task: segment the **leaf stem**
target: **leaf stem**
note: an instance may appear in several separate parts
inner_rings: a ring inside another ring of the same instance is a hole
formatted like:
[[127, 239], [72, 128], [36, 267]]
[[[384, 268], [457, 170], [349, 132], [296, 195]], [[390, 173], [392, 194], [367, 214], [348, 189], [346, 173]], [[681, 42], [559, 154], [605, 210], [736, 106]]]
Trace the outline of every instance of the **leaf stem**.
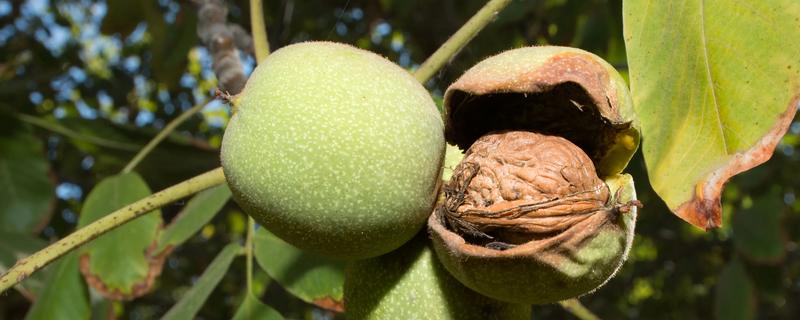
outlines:
[[246, 288], [248, 294], [252, 294], [253, 272], [253, 244], [254, 222], [253, 218], [248, 216], [247, 230], [246, 237], [245, 247], [246, 259]]
[[177, 200], [225, 182], [225, 178], [222, 168], [217, 168], [194, 177], [137, 201], [113, 212], [106, 216], [78, 230], [28, 257], [21, 259], [10, 269], [0, 277], [0, 293], [22, 281], [32, 274], [58, 258], [86, 243], [134, 219]]
[[250, 0], [250, 8], [251, 30], [254, 45], [256, 60], [259, 64], [266, 58], [270, 51], [263, 13], [263, 6], [261, 0]]
[[455, 33], [443, 44], [415, 71], [414, 75], [419, 82], [424, 84], [429, 79], [445, 64], [449, 61], [482, 29], [493, 20], [496, 15], [509, 4], [511, 0], [490, 0]]
[[[253, 39], [257, 64], [261, 64], [270, 52], [268, 40], [264, 18], [262, 0], [250, 0], [251, 24], [251, 32]], [[246, 285], [247, 295], [252, 294], [253, 270], [253, 241], [254, 227], [255, 223], [252, 217], [248, 216], [245, 250], [246, 256]]]
[[138, 150], [140, 146], [128, 143], [115, 141], [93, 136], [86, 135], [56, 123], [48, 121], [38, 117], [20, 113], [15, 113], [14, 116], [19, 120], [55, 133], [72, 139], [85, 141], [94, 144], [98, 146], [120, 150], [129, 151], [134, 151]]
[[178, 116], [166, 125], [154, 138], [138, 152], [122, 170], [121, 173], [127, 173], [133, 170], [155, 147], [171, 133], [181, 124], [187, 120], [192, 116], [201, 110], [204, 106], [210, 102], [208, 98]]
[[576, 317], [582, 320], [600, 320], [600, 318], [594, 314], [587, 308], [581, 304], [579, 300], [575, 298], [561, 301], [558, 303], [566, 310], [571, 313]]

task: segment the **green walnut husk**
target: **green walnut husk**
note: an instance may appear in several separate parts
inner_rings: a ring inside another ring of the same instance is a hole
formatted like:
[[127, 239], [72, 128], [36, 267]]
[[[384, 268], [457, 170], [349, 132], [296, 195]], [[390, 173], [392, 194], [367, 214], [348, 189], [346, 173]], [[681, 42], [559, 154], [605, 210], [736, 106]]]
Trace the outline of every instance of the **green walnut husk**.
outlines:
[[345, 306], [348, 319], [358, 320], [365, 319], [395, 319], [470, 320], [499, 319], [497, 320], [530, 319], [531, 307], [525, 304], [516, 304], [498, 301], [479, 294], [467, 288], [452, 277], [439, 262], [430, 248], [430, 241], [423, 232], [399, 249], [383, 256], [351, 263], [345, 270]]
[[221, 161], [227, 181], [237, 202], [247, 213], [277, 236], [298, 248], [333, 258], [356, 259], [377, 256], [396, 249], [415, 235], [425, 222], [434, 205], [444, 152], [443, 122], [428, 92], [405, 70], [376, 54], [347, 45], [325, 42], [306, 42], [285, 47], [273, 53], [255, 69], [241, 94], [234, 99], [237, 111], [228, 125], [221, 145]]
[[[635, 220], [640, 203], [636, 200], [633, 179], [622, 172], [638, 147], [640, 136], [629, 92], [623, 78], [606, 62], [594, 55], [579, 49], [560, 47], [531, 47], [511, 50], [486, 59], [470, 69], [448, 88], [445, 94], [446, 126], [446, 141], [468, 151], [444, 188], [440, 205], [427, 222], [437, 256], [448, 271], [466, 286], [482, 294], [502, 301], [538, 304], [550, 303], [583, 295], [596, 289], [609, 280], [624, 262], [633, 240]], [[483, 144], [474, 149], [477, 140]]]

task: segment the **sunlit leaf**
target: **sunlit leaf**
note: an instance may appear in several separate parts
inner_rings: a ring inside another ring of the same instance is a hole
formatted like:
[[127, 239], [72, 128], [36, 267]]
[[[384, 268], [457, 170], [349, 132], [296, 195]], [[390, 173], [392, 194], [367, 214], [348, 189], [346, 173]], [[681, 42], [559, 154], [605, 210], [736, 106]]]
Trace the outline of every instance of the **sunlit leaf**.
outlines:
[[715, 292], [715, 314], [717, 319], [732, 320], [745, 320], [754, 319], [756, 304], [753, 285], [747, 275], [743, 266], [737, 261], [732, 261], [722, 271], [719, 277], [717, 286]]
[[344, 263], [304, 252], [285, 242], [269, 232], [264, 228], [258, 228], [255, 235], [255, 256], [258, 263], [266, 272], [272, 278], [283, 286], [287, 291], [306, 302], [313, 303], [321, 307], [341, 312], [342, 308], [344, 274]]
[[205, 303], [209, 296], [225, 274], [229, 268], [234, 259], [238, 254], [242, 246], [235, 244], [229, 244], [217, 255], [198, 280], [182, 298], [179, 302], [174, 305], [162, 318], [162, 320], [189, 319], [194, 319], [197, 313]]
[[768, 193], [754, 199], [751, 207], [734, 213], [732, 220], [733, 228], [733, 241], [739, 251], [746, 257], [756, 262], [778, 262], [784, 257], [784, 234], [782, 226], [783, 210], [782, 196], [777, 193]]
[[44, 154], [44, 149], [40, 140], [30, 134], [19, 131], [15, 135], [0, 135], [0, 200], [0, 231], [33, 232], [38, 227], [43, 225], [49, 218], [51, 204], [54, 199], [54, 187], [48, 177], [48, 164]]
[[90, 309], [87, 291], [78, 271], [78, 256], [73, 253], [64, 257], [48, 269], [52, 268], [43, 290], [38, 298], [31, 308], [26, 316], [26, 320], [57, 320], [88, 319], [90, 316]]
[[[16, 233], [5, 231], [0, 231], [0, 274], [4, 273], [18, 261], [43, 248], [48, 244], [44, 241], [26, 233]], [[43, 287], [46, 280], [45, 273], [52, 268], [48, 268], [42, 272], [38, 272], [33, 274], [15, 287], [27, 297], [30, 298], [37, 296]]]
[[626, 0], [623, 7], [624, 23], [632, 94], [642, 128], [644, 156], [653, 188], [679, 217], [701, 228], [711, 228], [721, 225], [720, 194], [724, 183], [732, 176], [762, 163], [770, 158], [776, 145], [788, 128], [796, 111], [800, 92], [800, 42], [787, 39], [800, 39], [800, 2], [792, 0], [756, 1], [714, 0], [667, 1], [655, 0]]
[[[80, 256], [81, 271], [89, 284], [106, 297], [117, 300], [139, 296], [149, 291], [156, 276], [160, 273], [164, 260], [164, 256], [160, 256], [153, 250], [162, 222], [160, 210], [155, 210], [99, 237], [80, 249]], [[144, 180], [137, 173], [128, 173], [107, 178], [98, 183], [87, 197], [81, 212], [78, 227], [82, 227], [128, 204], [150, 195], [151, 192]]]
[[252, 319], [267, 320], [279, 320], [284, 319], [282, 315], [271, 307], [262, 303], [262, 302], [251, 293], [247, 293], [244, 300], [237, 311], [232, 320], [248, 320]]
[[183, 209], [166, 228], [160, 237], [157, 252], [161, 252], [169, 247], [178, 246], [189, 238], [198, 231], [215, 216], [215, 215], [225, 204], [229, 200], [231, 193], [227, 185], [224, 184], [199, 193], [190, 200]]

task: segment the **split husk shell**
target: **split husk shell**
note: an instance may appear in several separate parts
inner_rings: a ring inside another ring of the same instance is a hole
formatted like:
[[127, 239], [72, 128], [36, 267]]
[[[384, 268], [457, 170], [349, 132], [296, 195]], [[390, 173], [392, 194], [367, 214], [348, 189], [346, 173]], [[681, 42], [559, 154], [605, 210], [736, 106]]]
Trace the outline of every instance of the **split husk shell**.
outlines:
[[[625, 81], [611, 65], [595, 55], [579, 49], [547, 46], [513, 49], [485, 59], [467, 71], [447, 89], [444, 99], [446, 141], [465, 150], [470, 149], [477, 140], [489, 134], [519, 131], [563, 138], [576, 146], [583, 157], [590, 159], [594, 171], [575, 180], [560, 174], [580, 157], [572, 151], [573, 159], [553, 164], [553, 178], [536, 170], [521, 184], [525, 187], [543, 185], [535, 179], [565, 178], [563, 188], [543, 193], [549, 201], [569, 200], [576, 181], [589, 184], [606, 195], [595, 198], [584, 211], [580, 205], [558, 207], [553, 210], [529, 210], [522, 216], [507, 217], [504, 210], [521, 211], [509, 197], [503, 196], [500, 203], [475, 201], [472, 206], [484, 211], [460, 227], [444, 218], [442, 208], [449, 203], [451, 213], [464, 203], [464, 193], [457, 189], [459, 176], [469, 164], [462, 162], [456, 170], [450, 183], [444, 187], [444, 200], [428, 222], [434, 249], [445, 268], [466, 286], [482, 294], [499, 300], [518, 303], [544, 304], [579, 296], [595, 290], [611, 278], [625, 260], [633, 240], [635, 220], [640, 203], [636, 201], [633, 179], [622, 172], [638, 147], [640, 137], [631, 99]], [[501, 155], [494, 159], [499, 170], [526, 169], [544, 164], [530, 163], [508, 166], [510, 160]], [[497, 189], [509, 185], [520, 186], [519, 181], [505, 181], [495, 171]], [[537, 207], [534, 195], [525, 195], [520, 206]], [[499, 243], [474, 240], [487, 230]], [[497, 191], [485, 188], [487, 196]], [[548, 157], [538, 160], [548, 163]]]

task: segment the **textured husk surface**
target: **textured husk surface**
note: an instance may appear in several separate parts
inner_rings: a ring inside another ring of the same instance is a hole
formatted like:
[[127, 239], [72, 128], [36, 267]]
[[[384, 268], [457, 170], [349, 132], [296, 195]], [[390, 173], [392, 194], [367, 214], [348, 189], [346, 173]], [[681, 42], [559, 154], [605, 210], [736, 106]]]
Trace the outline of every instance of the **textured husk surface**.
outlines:
[[501, 320], [523, 320], [530, 319], [531, 309], [529, 305], [504, 302], [486, 297], [464, 286], [450, 275], [436, 258], [427, 235], [423, 232], [397, 250], [379, 257], [353, 262], [346, 269], [345, 274], [346, 278], [344, 287], [347, 318], [356, 320], [371, 319], [381, 320], [385, 319], [482, 320], [494, 319]]

